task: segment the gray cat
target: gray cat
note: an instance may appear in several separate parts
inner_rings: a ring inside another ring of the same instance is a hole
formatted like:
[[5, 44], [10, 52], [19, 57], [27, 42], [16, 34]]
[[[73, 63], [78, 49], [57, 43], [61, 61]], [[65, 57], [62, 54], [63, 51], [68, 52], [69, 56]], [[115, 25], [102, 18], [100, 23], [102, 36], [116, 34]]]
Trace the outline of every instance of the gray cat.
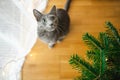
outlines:
[[68, 13], [67, 14], [71, 0], [67, 0], [66, 4], [64, 9], [56, 9], [56, 6], [54, 5], [48, 14], [44, 14], [35, 9], [34, 8], [33, 13], [37, 21], [38, 25], [37, 30], [38, 36], [43, 42], [47, 43], [50, 48], [51, 48], [55, 45], [57, 41], [61, 41], [68, 33], [69, 32], [70, 20]]

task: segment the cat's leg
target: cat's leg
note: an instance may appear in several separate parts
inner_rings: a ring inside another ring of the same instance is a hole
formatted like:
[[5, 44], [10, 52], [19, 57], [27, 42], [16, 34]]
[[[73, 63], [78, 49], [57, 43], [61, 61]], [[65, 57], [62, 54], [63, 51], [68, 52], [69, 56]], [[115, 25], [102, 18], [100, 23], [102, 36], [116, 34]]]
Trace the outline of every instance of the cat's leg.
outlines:
[[65, 38], [65, 34], [64, 36], [59, 37], [57, 41], [57, 43], [59, 43]]

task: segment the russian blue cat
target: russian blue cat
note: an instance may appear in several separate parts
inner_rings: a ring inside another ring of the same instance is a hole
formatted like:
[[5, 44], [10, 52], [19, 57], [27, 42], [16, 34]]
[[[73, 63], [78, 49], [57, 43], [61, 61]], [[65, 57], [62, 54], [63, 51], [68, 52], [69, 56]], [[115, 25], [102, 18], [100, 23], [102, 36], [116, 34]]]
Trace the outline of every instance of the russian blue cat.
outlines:
[[64, 9], [59, 9], [59, 8], [57, 9], [55, 5], [53, 6], [49, 13], [45, 14], [42, 13], [35, 9], [34, 8], [33, 13], [37, 21], [38, 26], [37, 29], [38, 37], [44, 42], [48, 44], [48, 47], [52, 48], [56, 43], [58, 41], [60, 41], [68, 34], [69, 30], [70, 22], [70, 18], [68, 14], [68, 11], [71, 0], [67, 0], [66, 4]]

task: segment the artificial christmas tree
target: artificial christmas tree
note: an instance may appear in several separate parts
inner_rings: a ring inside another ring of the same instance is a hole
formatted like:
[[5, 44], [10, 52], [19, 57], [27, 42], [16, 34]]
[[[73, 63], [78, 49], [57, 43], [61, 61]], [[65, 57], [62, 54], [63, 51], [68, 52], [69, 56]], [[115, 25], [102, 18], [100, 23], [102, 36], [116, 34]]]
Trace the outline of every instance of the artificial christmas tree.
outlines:
[[86, 51], [86, 53], [88, 60], [92, 61], [91, 63], [87, 61], [81, 57], [76, 54], [72, 55], [69, 61], [69, 62], [73, 67], [73, 68], [77, 70], [82, 74], [74, 79], [75, 80], [120, 80], [120, 36], [117, 30], [110, 22], [106, 22], [106, 26], [107, 28], [106, 32], [103, 32], [99, 33], [99, 34], [98, 38], [96, 38], [88, 33], [87, 32], [84, 36], [83, 34], [83, 39], [85, 43], [86, 43], [89, 48], [90, 49]]

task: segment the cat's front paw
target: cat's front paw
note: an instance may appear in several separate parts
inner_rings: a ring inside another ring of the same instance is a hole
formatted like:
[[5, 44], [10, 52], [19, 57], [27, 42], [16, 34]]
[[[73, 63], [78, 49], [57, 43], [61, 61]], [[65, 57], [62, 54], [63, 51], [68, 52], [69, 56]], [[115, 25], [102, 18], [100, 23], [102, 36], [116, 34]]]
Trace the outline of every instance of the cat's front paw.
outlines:
[[50, 49], [54, 47], [55, 43], [49, 43], [48, 46]]

